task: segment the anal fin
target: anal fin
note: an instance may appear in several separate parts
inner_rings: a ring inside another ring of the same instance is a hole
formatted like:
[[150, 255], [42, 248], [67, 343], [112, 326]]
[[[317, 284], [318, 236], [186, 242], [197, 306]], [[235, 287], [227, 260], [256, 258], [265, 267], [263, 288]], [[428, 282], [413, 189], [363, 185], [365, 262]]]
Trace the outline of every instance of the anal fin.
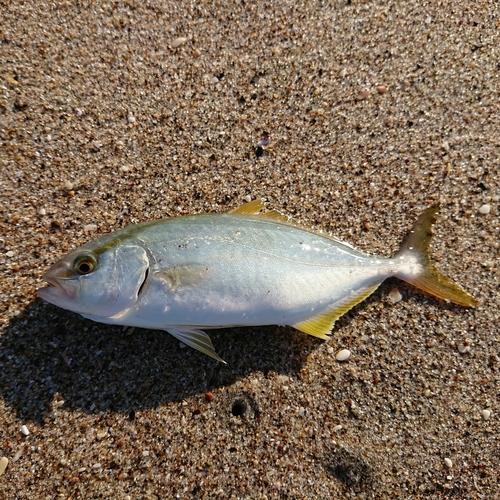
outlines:
[[355, 296], [349, 298], [333, 309], [326, 312], [323, 311], [311, 317], [297, 323], [292, 326], [298, 330], [313, 336], [326, 340], [329, 336], [336, 320], [338, 319], [356, 305], [364, 300], [374, 292], [378, 288], [379, 284], [378, 284], [370, 288], [364, 290]]
[[203, 331], [196, 329], [168, 329], [167, 332], [185, 344], [225, 364], [227, 363], [221, 358], [216, 353], [210, 337]]

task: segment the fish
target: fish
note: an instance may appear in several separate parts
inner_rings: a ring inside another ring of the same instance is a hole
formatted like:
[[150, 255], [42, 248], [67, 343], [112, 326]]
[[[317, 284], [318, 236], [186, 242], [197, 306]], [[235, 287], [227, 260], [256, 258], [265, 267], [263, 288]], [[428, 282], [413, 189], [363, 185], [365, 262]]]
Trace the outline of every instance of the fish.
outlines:
[[467, 307], [474, 307], [476, 299], [440, 272], [431, 261], [429, 254], [431, 231], [439, 205], [431, 206], [420, 216], [394, 256], [389, 258], [369, 255], [338, 239], [295, 223], [275, 210], [266, 211], [263, 200], [254, 200], [228, 212], [217, 214], [195, 214], [140, 223], [103, 235], [61, 258], [44, 274], [43, 279], [48, 285], [38, 290], [38, 296], [45, 301], [101, 323], [166, 331], [188, 346], [222, 362], [205, 330], [222, 328], [267, 325], [284, 325], [321, 339], [328, 339], [336, 320], [375, 291], [384, 280], [391, 277], [399, 278], [435, 297]]

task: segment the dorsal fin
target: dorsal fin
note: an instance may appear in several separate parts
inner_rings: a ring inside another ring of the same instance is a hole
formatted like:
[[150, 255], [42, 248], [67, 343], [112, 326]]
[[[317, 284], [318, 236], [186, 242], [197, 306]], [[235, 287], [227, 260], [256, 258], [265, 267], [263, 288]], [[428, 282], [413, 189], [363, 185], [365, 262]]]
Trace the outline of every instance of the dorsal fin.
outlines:
[[249, 202], [227, 212], [228, 214], [237, 215], [256, 215], [264, 208], [264, 204], [262, 200], [255, 200], [250, 202]]
[[288, 218], [284, 215], [275, 210], [271, 210], [271, 211], [263, 213], [259, 213], [258, 216], [264, 218], [266, 218], [281, 222], [289, 222]]
[[327, 233], [323, 233], [323, 231], [316, 231], [309, 225], [295, 222], [290, 218], [275, 210], [271, 210], [267, 212], [261, 213], [261, 210], [265, 208], [264, 202], [257, 198], [256, 200], [246, 203], [234, 209], [227, 211], [226, 214], [231, 215], [238, 215], [251, 216], [273, 220], [278, 223], [285, 224], [289, 226], [316, 234], [320, 234], [324, 237], [354, 249], [354, 247], [348, 243], [344, 242], [337, 238]]
[[288, 218], [282, 214], [275, 210], [272, 210], [264, 213], [260, 213], [265, 206], [263, 200], [254, 200], [229, 211], [226, 213], [233, 215], [252, 215], [269, 219], [281, 222], [288, 222]]

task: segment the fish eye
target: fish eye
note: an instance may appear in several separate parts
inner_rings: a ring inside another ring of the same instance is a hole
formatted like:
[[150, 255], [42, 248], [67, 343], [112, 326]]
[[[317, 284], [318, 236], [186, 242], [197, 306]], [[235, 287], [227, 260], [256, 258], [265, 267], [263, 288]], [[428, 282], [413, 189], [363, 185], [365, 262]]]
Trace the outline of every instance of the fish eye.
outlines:
[[92, 272], [96, 269], [97, 265], [97, 260], [94, 255], [90, 254], [85, 254], [76, 258], [73, 265], [74, 270], [77, 274], [82, 275], [86, 275]]

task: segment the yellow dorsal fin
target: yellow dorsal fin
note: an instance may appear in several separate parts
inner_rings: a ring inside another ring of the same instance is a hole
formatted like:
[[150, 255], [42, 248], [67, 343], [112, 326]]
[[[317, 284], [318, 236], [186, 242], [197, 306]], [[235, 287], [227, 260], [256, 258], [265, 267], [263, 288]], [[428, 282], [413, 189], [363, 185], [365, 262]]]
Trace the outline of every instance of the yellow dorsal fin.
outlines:
[[228, 214], [235, 215], [252, 215], [269, 219], [281, 222], [288, 222], [288, 218], [282, 214], [275, 210], [273, 210], [263, 213], [259, 213], [265, 206], [263, 200], [254, 200], [234, 209], [227, 212]]
[[[262, 200], [258, 199], [244, 204], [234, 209], [227, 211], [226, 214], [235, 215], [252, 215], [258, 217], [267, 218], [286, 225], [317, 234], [318, 234], [318, 231], [316, 231], [309, 225], [295, 222], [290, 218], [275, 210], [271, 210], [264, 213], [260, 213], [265, 206]], [[343, 244], [352, 248], [352, 246], [326, 233], [319, 231], [320, 234], [324, 237]]]
[[250, 202], [249, 202], [227, 212], [228, 214], [237, 215], [256, 215], [264, 208], [264, 204], [262, 200], [255, 200]]
[[258, 214], [259, 217], [266, 218], [281, 222], [289, 222], [287, 217], [284, 215], [275, 210], [271, 210], [271, 211], [263, 213]]
[[336, 320], [339, 318], [353, 307], [365, 299], [377, 289], [379, 285], [364, 290], [358, 295], [342, 303], [332, 311], [322, 312], [312, 317], [293, 325], [292, 326], [298, 330], [313, 336], [323, 339], [327, 339], [331, 331]]

